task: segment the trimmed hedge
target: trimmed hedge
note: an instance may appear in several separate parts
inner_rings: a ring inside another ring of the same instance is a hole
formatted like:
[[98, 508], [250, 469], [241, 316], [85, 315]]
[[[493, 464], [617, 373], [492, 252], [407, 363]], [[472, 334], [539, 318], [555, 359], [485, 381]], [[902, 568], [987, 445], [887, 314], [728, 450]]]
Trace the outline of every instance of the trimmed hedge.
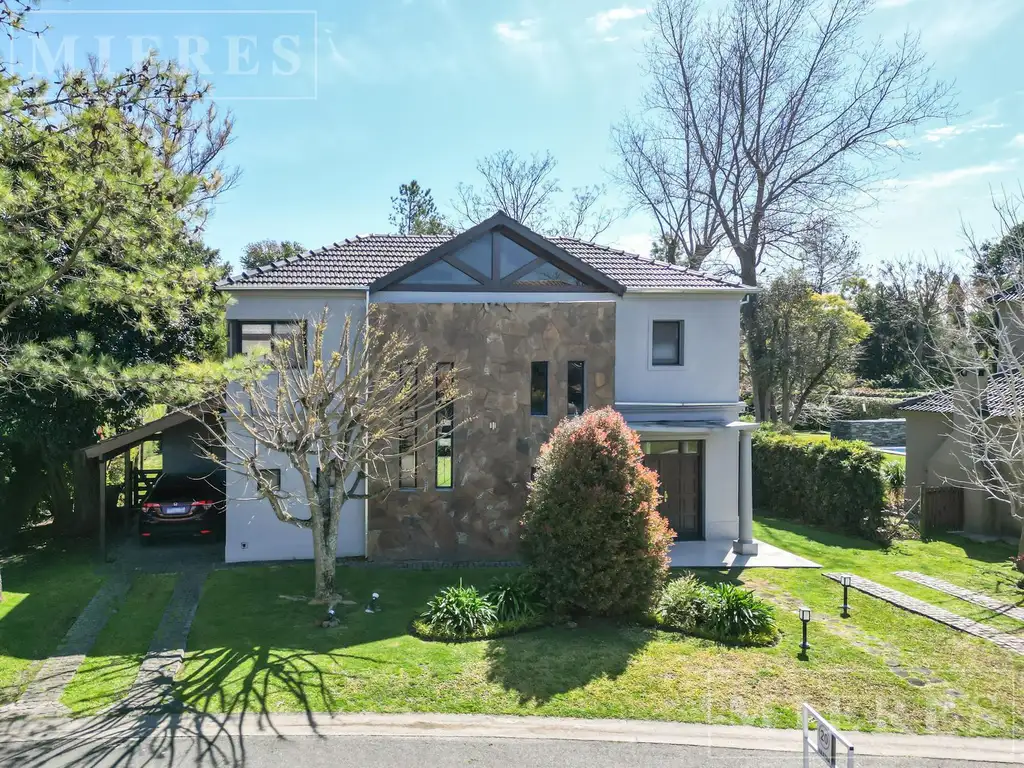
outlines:
[[872, 538], [882, 524], [886, 501], [887, 484], [883, 469], [885, 457], [865, 443], [841, 441], [806, 442], [766, 430], [758, 430], [753, 439], [753, 490], [755, 507], [777, 516], [841, 529]]

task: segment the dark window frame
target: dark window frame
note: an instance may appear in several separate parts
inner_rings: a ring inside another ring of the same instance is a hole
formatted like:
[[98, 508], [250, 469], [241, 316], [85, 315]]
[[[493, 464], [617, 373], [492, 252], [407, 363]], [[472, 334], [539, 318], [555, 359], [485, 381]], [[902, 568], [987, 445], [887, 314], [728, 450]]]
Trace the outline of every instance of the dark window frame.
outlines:
[[286, 334], [277, 334], [277, 326], [301, 327], [299, 338], [302, 347], [297, 349], [293, 359], [294, 363], [292, 367], [296, 369], [304, 368], [308, 363], [308, 321], [303, 319], [280, 320], [261, 320], [248, 319], [229, 321], [229, 340], [231, 357], [243, 354], [243, 343], [246, 337], [244, 330], [245, 326], [268, 325], [272, 328], [269, 337], [265, 334], [248, 334], [249, 339], [266, 339], [268, 347], [272, 345], [274, 338], [291, 338], [294, 332], [290, 331]]
[[[659, 368], [670, 367], [684, 367], [685, 335], [685, 321], [680, 319], [654, 319], [651, 326], [650, 357], [650, 366]], [[659, 325], [666, 326], [675, 326], [676, 334], [676, 356], [670, 361], [664, 358], [659, 360], [655, 354], [656, 347], [655, 338], [656, 329]]]
[[[530, 396], [530, 410], [531, 416], [548, 416], [550, 407], [550, 366], [548, 361], [533, 361], [531, 364], [531, 370], [529, 386]], [[543, 375], [543, 405], [538, 405], [539, 401], [535, 399], [535, 395], [539, 390], [536, 385], [539, 375]], [[543, 374], [539, 373], [542, 368]]]
[[[567, 384], [566, 388], [567, 396], [567, 415], [572, 416], [582, 415], [586, 409], [586, 398], [587, 394], [586, 379], [586, 361], [578, 361], [568, 361], [567, 366]], [[574, 366], [580, 371], [579, 392], [579, 404], [574, 403], [573, 380], [572, 382]], [[578, 409], [574, 412], [574, 408]]]
[[[418, 411], [413, 403], [412, 414], [403, 414], [402, 423], [402, 433], [399, 438], [398, 445], [399, 462], [398, 467], [398, 485], [400, 490], [414, 490], [418, 488], [418, 455], [415, 449], [415, 434]], [[403, 465], [406, 458], [411, 456], [412, 460], [411, 477]], [[418, 385], [418, 379], [419, 371], [415, 369], [413, 373], [414, 393]], [[407, 435], [410, 429], [414, 432], [411, 436]]]
[[280, 468], [260, 468], [258, 471], [261, 477], [269, 475], [274, 478], [273, 490], [280, 491], [282, 482], [282, 472]]
[[[435, 418], [435, 455], [434, 484], [436, 489], [443, 490], [450, 490], [454, 488], [454, 401], [440, 401], [440, 388], [442, 376], [448, 376], [454, 369], [454, 363], [437, 363], [435, 375], [435, 386], [436, 396], [440, 405], [437, 410]], [[449, 469], [446, 485], [441, 482], [441, 462], [442, 458], [447, 458]], [[445, 448], [448, 452], [447, 456], [441, 455]], [[441, 443], [447, 439], [446, 446]]]

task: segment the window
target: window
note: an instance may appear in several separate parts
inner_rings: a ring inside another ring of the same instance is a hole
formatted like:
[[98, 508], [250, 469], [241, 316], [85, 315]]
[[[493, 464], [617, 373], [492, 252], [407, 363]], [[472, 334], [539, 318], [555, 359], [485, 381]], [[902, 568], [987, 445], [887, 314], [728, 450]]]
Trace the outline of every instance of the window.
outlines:
[[532, 362], [531, 367], [531, 380], [530, 389], [531, 415], [540, 416], [548, 416], [548, 362]]
[[270, 486], [271, 490], [276, 491], [280, 490], [281, 486], [281, 469], [260, 469], [259, 474], [263, 482], [264, 482]]
[[[403, 489], [415, 489], [417, 485], [417, 454], [414, 448], [415, 444], [417, 411], [413, 402], [405, 404], [402, 418], [401, 433], [398, 446], [399, 460], [399, 487]], [[411, 373], [412, 381], [412, 389], [415, 393], [418, 383], [418, 372], [406, 370], [404, 379]]]
[[453, 363], [441, 363], [437, 365], [436, 382], [437, 396], [440, 406], [436, 415], [435, 472], [435, 487], [442, 489], [449, 489], [453, 487], [453, 442], [454, 420], [454, 403], [449, 400], [444, 400], [444, 391], [448, 384], [453, 371]]
[[683, 321], [675, 320], [671, 321], [654, 321], [652, 332], [652, 365], [657, 366], [681, 366], [683, 362]]
[[437, 261], [403, 280], [398, 286], [464, 285], [479, 286], [479, 282], [450, 263], [443, 261]]
[[568, 375], [567, 384], [568, 404], [567, 413], [571, 416], [582, 414], [586, 410], [585, 397], [585, 361], [569, 361], [568, 366]]
[[266, 322], [238, 322], [235, 346], [236, 353], [248, 355], [259, 349], [270, 349], [281, 340], [289, 343], [288, 356], [292, 367], [297, 368], [305, 364], [305, 334], [306, 324], [302, 321], [270, 321]]
[[492, 277], [492, 254], [493, 248], [492, 235], [488, 235], [471, 243], [453, 254], [454, 258], [488, 278]]
[[583, 286], [582, 282], [552, 264], [548, 263], [519, 278], [515, 283], [516, 286], [532, 287]]
[[537, 260], [538, 256], [515, 242], [505, 237], [498, 236], [499, 266], [499, 277], [503, 279]]
[[641, 447], [645, 455], [683, 454], [692, 455], [697, 455], [701, 453], [701, 441], [692, 440], [688, 441], [651, 441], [643, 442]]

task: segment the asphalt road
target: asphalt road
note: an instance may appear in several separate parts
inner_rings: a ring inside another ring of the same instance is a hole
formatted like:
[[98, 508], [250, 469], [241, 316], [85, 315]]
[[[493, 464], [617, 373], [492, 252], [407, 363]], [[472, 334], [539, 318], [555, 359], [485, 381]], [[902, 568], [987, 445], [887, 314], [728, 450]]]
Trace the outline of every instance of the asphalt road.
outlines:
[[[476, 739], [440, 737], [301, 736], [297, 737], [249, 736], [243, 740], [226, 736], [200, 740], [187, 736], [136, 741], [129, 739], [66, 740], [0, 744], [0, 766], [15, 768], [159, 768], [172, 767], [235, 768], [336, 768], [343, 765], [364, 768], [454, 768], [461, 765], [477, 768], [627, 768], [802, 768], [801, 754], [654, 744], [556, 740]], [[1006, 768], [1004, 764], [909, 758], [859, 757], [855, 760], [857, 768]]]

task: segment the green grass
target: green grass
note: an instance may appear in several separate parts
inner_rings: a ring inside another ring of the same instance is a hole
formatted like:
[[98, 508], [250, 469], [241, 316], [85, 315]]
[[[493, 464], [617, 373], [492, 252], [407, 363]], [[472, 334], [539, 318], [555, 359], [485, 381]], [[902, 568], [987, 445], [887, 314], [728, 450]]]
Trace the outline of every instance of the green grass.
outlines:
[[[189, 657], [176, 685], [179, 696], [190, 706], [210, 712], [341, 711], [476, 713], [638, 718], [671, 721], [797, 727], [801, 703], [808, 702], [846, 729], [1007, 736], [1018, 734], [1023, 718], [1024, 661], [989, 643], [959, 633], [860, 594], [854, 594], [852, 617], [837, 619], [842, 589], [813, 570], [767, 570], [701, 573], [708, 580], [730, 579], [747, 585], [782, 605], [808, 604], [814, 612], [809, 659], [798, 659], [800, 622], [790, 610], [778, 610], [783, 640], [773, 648], [738, 648], [642, 627], [594, 621], [573, 628], [560, 626], [500, 639], [456, 644], [427, 643], [409, 635], [409, 623], [438, 587], [459, 582], [485, 587], [496, 574], [493, 570], [418, 571], [339, 568], [339, 583], [358, 604], [344, 609], [341, 628], [326, 631], [316, 626], [322, 609], [286, 597], [310, 593], [312, 574], [309, 564], [217, 571], [209, 578], [192, 632]], [[919, 595], [924, 589], [890, 575], [896, 570], [913, 569], [1007, 597], [1009, 570], [1002, 549], [950, 542], [908, 543], [887, 554], [870, 543], [767, 519], [757, 525], [758, 536], [812, 558], [833, 570], [850, 570]], [[893, 672], [887, 661], [933, 676], [942, 681], [918, 688]], [[373, 590], [381, 592], [384, 612], [368, 616], [361, 609]], [[882, 651], [868, 652], [876, 639], [885, 644]], [[925, 590], [932, 603], [943, 598]], [[970, 607], [956, 600], [958, 613]]]
[[111, 616], [86, 659], [62, 695], [62, 702], [76, 715], [94, 714], [124, 697], [135, 680], [142, 662], [150, 646], [174, 587], [176, 574], [140, 574], [135, 579], [129, 592], [117, 613]]
[[44, 546], [33, 547], [18, 555], [0, 556], [4, 589], [4, 600], [0, 604], [0, 705], [16, 700], [44, 660], [55, 651], [61, 639], [101, 584], [103, 578], [95, 572], [91, 555], [76, 545], [59, 543], [50, 543]]

